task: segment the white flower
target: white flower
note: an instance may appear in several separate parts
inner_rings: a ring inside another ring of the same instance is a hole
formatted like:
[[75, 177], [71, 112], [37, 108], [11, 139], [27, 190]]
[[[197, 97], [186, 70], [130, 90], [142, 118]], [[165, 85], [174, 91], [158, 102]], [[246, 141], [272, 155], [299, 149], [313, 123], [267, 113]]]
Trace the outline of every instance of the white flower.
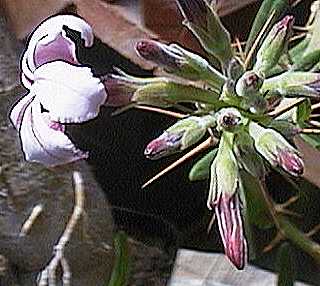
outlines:
[[77, 149], [65, 133], [65, 123], [79, 123], [92, 119], [97, 116], [101, 105], [105, 102], [107, 95], [105, 91], [104, 86], [99, 79], [94, 77], [90, 69], [86, 67], [76, 66], [70, 64], [62, 61], [57, 61], [45, 64], [35, 70], [34, 75], [34, 83], [31, 85], [29, 94], [23, 97], [13, 108], [10, 114], [10, 119], [19, 132], [22, 147], [26, 160], [42, 163], [47, 166], [54, 166], [64, 164], [81, 159], [86, 158], [88, 154]]
[[80, 33], [81, 37], [84, 41], [84, 45], [88, 47], [92, 46], [94, 38], [91, 26], [81, 18], [71, 15], [57, 15], [46, 20], [37, 27], [30, 38], [25, 52], [22, 59], [21, 64], [22, 71], [21, 78], [23, 85], [29, 90], [34, 80], [34, 72], [36, 68], [42, 65], [42, 64], [56, 60], [63, 60], [70, 63], [79, 64], [76, 54], [76, 45], [66, 34], [65, 26]]

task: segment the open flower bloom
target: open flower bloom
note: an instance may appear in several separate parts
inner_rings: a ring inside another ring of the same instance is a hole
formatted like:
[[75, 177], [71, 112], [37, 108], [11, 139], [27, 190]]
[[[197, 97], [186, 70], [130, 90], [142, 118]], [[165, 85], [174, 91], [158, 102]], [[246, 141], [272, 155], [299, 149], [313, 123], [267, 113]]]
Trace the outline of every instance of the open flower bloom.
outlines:
[[94, 38], [93, 32], [89, 24], [80, 18], [72, 15], [57, 15], [46, 20], [36, 28], [29, 40], [27, 47], [22, 59], [21, 64], [22, 71], [21, 78], [23, 85], [29, 90], [34, 80], [34, 70], [43, 64], [56, 60], [63, 60], [70, 63], [79, 64], [76, 54], [76, 44], [67, 36], [65, 28], [67, 27], [80, 33], [81, 37], [84, 41], [84, 45], [88, 47], [92, 46]]
[[87, 154], [77, 149], [68, 137], [64, 134], [65, 128], [65, 123], [80, 123], [92, 119], [97, 116], [101, 105], [105, 102], [107, 95], [105, 91], [104, 86], [99, 79], [93, 76], [90, 68], [72, 65], [62, 61], [55, 61], [43, 65], [35, 70], [34, 75], [34, 83], [31, 85], [29, 94], [23, 97], [13, 108], [10, 115], [10, 118], [13, 124], [19, 132], [22, 147], [26, 160], [42, 163], [47, 166], [54, 166], [71, 162], [79, 159], [86, 158]]
[[294, 176], [302, 176], [304, 169], [304, 164], [302, 159], [298, 151], [293, 147], [290, 144], [281, 134], [274, 130], [270, 128], [265, 128], [254, 122], [250, 122], [249, 126], [249, 130], [250, 136], [254, 139], [255, 145], [256, 150], [273, 166], [279, 166], [283, 169], [290, 174]]
[[240, 180], [238, 164], [232, 149], [234, 138], [234, 134], [228, 132], [224, 132], [220, 140], [218, 152], [211, 166], [211, 177], [209, 195], [207, 204], [209, 209], [214, 208], [217, 218], [220, 235], [225, 249], [225, 253], [233, 264], [239, 269], [243, 269], [247, 258], [247, 244], [244, 234], [242, 218], [240, 208], [239, 192]]

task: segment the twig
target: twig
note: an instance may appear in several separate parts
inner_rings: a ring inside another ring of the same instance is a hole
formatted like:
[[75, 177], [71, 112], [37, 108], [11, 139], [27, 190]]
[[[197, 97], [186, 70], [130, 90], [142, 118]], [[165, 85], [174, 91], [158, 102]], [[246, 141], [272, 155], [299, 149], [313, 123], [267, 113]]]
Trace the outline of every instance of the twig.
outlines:
[[153, 182], [158, 179], [162, 176], [192, 157], [203, 150], [207, 149], [208, 148], [214, 144], [213, 138], [210, 135], [210, 137], [206, 139], [206, 140], [190, 151], [173, 163], [164, 169], [145, 183], [145, 184], [142, 185], [142, 188], [144, 188]]
[[300, 130], [299, 129], [299, 133], [310, 134], [320, 134], [320, 129], [304, 128]]
[[257, 48], [260, 41], [265, 32], [269, 25], [275, 14], [275, 10], [273, 10], [266, 22], [259, 33], [252, 46], [248, 53], [244, 64], [245, 68], [247, 68], [256, 49]]
[[319, 102], [315, 104], [314, 103], [311, 107], [311, 110], [316, 110], [314, 109], [320, 108], [320, 102]]
[[159, 113], [170, 116], [178, 118], [183, 118], [187, 116], [188, 116], [188, 114], [184, 114], [171, 111], [153, 107], [141, 105], [136, 105], [135, 108], [144, 110], [154, 112]]
[[320, 122], [312, 120], [311, 120], [309, 121], [308, 122], [308, 123], [316, 127], [320, 127]]
[[38, 286], [56, 286], [56, 270], [59, 264], [61, 265], [63, 273], [63, 286], [69, 286], [71, 283], [71, 275], [70, 268], [64, 256], [64, 250], [66, 245], [69, 241], [72, 233], [83, 212], [84, 208], [84, 198], [83, 181], [81, 175], [77, 172], [73, 172], [73, 178], [75, 186], [74, 190], [75, 192], [75, 199], [73, 212], [62, 235], [54, 248], [54, 256], [49, 263], [41, 273], [40, 276], [40, 281], [38, 282]]
[[24, 236], [28, 234], [35, 221], [39, 216], [43, 210], [43, 206], [42, 204], [38, 204], [33, 208], [31, 213], [30, 215], [24, 223], [21, 228], [19, 235], [20, 237]]
[[276, 236], [275, 237], [268, 245], [264, 247], [262, 251], [265, 252], [263, 253], [269, 252], [277, 246], [281, 241], [285, 240], [285, 239], [284, 235], [280, 232], [277, 232]]
[[236, 37], [235, 40], [237, 49], [238, 49], [239, 54], [242, 61], [245, 61], [245, 52], [244, 52], [240, 41], [238, 37]]
[[320, 231], [320, 224], [317, 225], [311, 230], [307, 233], [306, 234], [307, 237], [310, 237], [314, 235], [318, 232]]
[[280, 116], [282, 114], [288, 111], [294, 107], [298, 105], [304, 101], [306, 99], [304, 98], [299, 98], [285, 106], [282, 107], [278, 109], [276, 109], [268, 113], [269, 116], [274, 117]]

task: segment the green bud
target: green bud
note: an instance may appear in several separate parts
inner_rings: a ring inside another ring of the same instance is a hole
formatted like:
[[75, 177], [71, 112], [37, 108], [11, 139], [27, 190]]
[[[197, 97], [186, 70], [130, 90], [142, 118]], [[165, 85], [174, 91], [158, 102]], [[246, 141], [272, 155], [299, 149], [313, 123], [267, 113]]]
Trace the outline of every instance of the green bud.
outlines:
[[255, 71], [251, 70], [244, 73], [238, 80], [236, 84], [236, 88], [235, 89], [238, 96], [247, 97], [259, 93], [259, 91], [262, 85], [264, 80], [262, 76], [257, 74]]
[[220, 89], [226, 79], [222, 74], [213, 67], [202, 57], [185, 49], [178, 45], [174, 44], [167, 45], [153, 40], [144, 40], [137, 43], [136, 48], [137, 53], [142, 57], [157, 64], [164, 69], [165, 72], [191, 80], [204, 81], [216, 88]]
[[238, 164], [235, 156], [233, 152], [234, 138], [235, 134], [227, 132], [223, 132], [219, 145], [218, 151], [216, 156], [213, 162], [212, 161], [210, 176], [211, 177], [210, 182], [209, 194], [207, 204], [208, 208], [211, 209], [216, 205], [220, 198], [224, 194], [229, 197], [233, 196], [239, 188], [239, 175]]
[[256, 178], [260, 179], [264, 179], [265, 175], [265, 169], [263, 160], [255, 150], [254, 146], [254, 142], [247, 132], [243, 131], [236, 135], [234, 148], [234, 152], [241, 168], [242, 168], [247, 172]]
[[160, 136], [149, 143], [146, 148], [144, 154], [150, 159], [158, 159], [162, 157], [170, 155], [177, 152], [182, 151], [193, 145], [203, 138], [206, 132], [209, 127], [214, 127], [216, 124], [215, 118], [211, 115], [208, 115], [200, 117], [196, 116], [191, 116], [180, 120], [172, 126], [165, 131]]
[[280, 57], [287, 46], [287, 42], [291, 35], [292, 28], [294, 20], [293, 16], [285, 16], [280, 22], [276, 23], [267, 36], [263, 42], [257, 54], [256, 58], [256, 62], [253, 69], [260, 74], [265, 74], [271, 69], [278, 63]]
[[225, 108], [218, 110], [220, 111], [216, 113], [217, 126], [217, 130], [222, 131], [234, 132], [239, 130], [242, 126], [247, 124], [248, 120], [248, 119], [244, 118], [241, 114], [236, 108], [231, 107], [229, 108]]
[[274, 93], [278, 93], [285, 97], [300, 97], [298, 96], [307, 97], [320, 97], [320, 73], [304, 72], [296, 72], [286, 72], [278, 76], [273, 77], [265, 80], [262, 86], [261, 91], [263, 93], [269, 92]]
[[249, 135], [253, 138], [255, 145], [256, 150], [274, 167], [279, 166], [287, 172], [295, 176], [299, 176], [303, 174], [304, 168], [304, 164], [302, 159], [299, 153], [281, 134], [274, 130], [270, 128], [265, 128], [254, 122], [249, 122]]
[[153, 105], [157, 106], [166, 107], [172, 106], [177, 103], [181, 102], [185, 102], [213, 104], [219, 104], [219, 98], [218, 94], [213, 91], [209, 90], [202, 89], [191, 85], [187, 85], [171, 82], [170, 83], [167, 79], [162, 81], [151, 83], [141, 87], [136, 90], [133, 95], [131, 101], [141, 104]]
[[248, 38], [245, 49], [245, 53], [248, 54], [248, 53], [256, 39], [259, 33], [272, 13], [274, 13], [274, 15], [270, 23], [270, 26], [274, 24], [277, 19], [282, 15], [289, 6], [289, 2], [291, 1], [285, 0], [264, 0], [257, 13]]

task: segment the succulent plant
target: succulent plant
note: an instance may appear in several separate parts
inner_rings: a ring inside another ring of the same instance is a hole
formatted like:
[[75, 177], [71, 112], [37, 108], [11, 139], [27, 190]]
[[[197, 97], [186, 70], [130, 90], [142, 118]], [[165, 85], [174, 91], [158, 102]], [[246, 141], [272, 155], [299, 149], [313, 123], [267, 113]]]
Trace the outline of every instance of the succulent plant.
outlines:
[[[112, 86], [112, 98], [117, 98], [117, 102], [131, 103], [136, 106], [143, 105], [152, 106], [150, 110], [166, 113], [178, 117], [178, 121], [147, 145], [145, 152], [147, 157], [154, 160], [177, 152], [181, 152], [200, 141], [207, 133], [208, 139], [187, 153], [184, 158], [194, 155], [205, 149], [210, 151], [194, 165], [189, 176], [190, 180], [210, 180], [208, 202], [209, 209], [214, 209], [225, 251], [231, 262], [239, 269], [244, 268], [248, 257], [245, 224], [256, 221], [260, 226], [263, 216], [269, 223], [277, 226], [279, 231], [294, 242], [294, 233], [282, 230], [283, 225], [292, 225], [288, 219], [277, 213], [275, 205], [265, 189], [264, 180], [270, 169], [278, 170], [281, 175], [300, 177], [304, 172], [303, 156], [292, 143], [292, 136], [299, 134], [315, 147], [319, 147], [320, 137], [309, 133], [319, 133], [315, 122], [310, 119], [311, 110], [317, 108], [320, 97], [320, 87], [319, 74], [320, 58], [318, 54], [320, 46], [316, 33], [319, 28], [316, 24], [320, 19], [319, 1], [315, 2], [308, 24], [308, 28], [297, 35], [294, 30], [294, 17], [285, 13], [292, 1], [264, 0], [244, 47], [241, 43], [232, 44], [230, 33], [223, 25], [218, 16], [213, 1], [203, 0], [176, 0], [184, 20], [183, 24], [196, 36], [204, 51], [202, 56], [175, 44], [166, 44], [151, 40], [142, 40], [136, 46], [136, 51], [141, 57], [158, 65], [158, 76], [151, 78], [138, 78], [123, 73], [111, 75], [104, 82], [106, 86]], [[173, 168], [169, 167], [146, 184], [150, 183], [156, 178]], [[310, 254], [310, 248], [301, 247]]]

